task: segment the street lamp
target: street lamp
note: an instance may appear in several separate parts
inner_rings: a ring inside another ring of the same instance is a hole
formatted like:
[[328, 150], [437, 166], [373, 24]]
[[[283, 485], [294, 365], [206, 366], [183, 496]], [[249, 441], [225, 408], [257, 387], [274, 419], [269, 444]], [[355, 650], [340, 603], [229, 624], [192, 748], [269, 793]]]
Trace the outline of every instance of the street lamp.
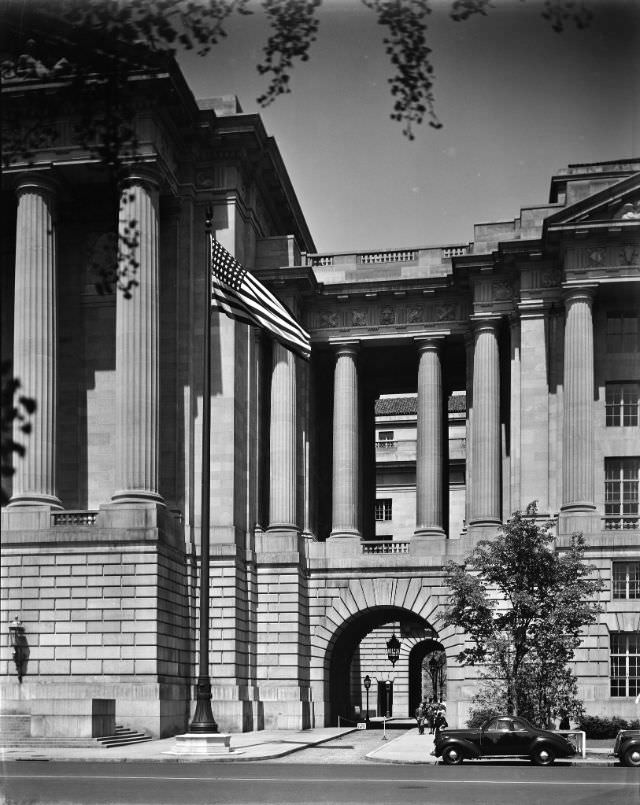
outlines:
[[26, 671], [27, 662], [29, 655], [29, 650], [25, 635], [25, 630], [17, 614], [9, 626], [9, 631], [10, 645], [13, 650], [13, 658], [16, 668], [19, 683], [21, 683]]
[[442, 694], [442, 686], [443, 668], [444, 660], [443, 655], [438, 656], [435, 653], [428, 662], [429, 672], [432, 683], [434, 697], [437, 699], [441, 698]]
[[367, 674], [363, 680], [364, 687], [366, 692], [366, 715], [365, 720], [367, 723], [370, 721], [369, 714], [369, 690], [371, 686], [371, 678]]
[[387, 655], [389, 660], [394, 667], [399, 658], [401, 644], [393, 633], [391, 638], [387, 642]]

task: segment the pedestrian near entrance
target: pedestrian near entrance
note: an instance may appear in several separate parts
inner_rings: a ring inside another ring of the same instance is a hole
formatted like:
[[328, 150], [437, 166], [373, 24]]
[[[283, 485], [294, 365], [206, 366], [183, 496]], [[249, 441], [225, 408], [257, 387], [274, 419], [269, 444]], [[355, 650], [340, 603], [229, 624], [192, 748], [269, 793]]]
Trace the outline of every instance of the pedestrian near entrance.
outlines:
[[414, 714], [416, 719], [420, 735], [423, 735], [425, 726], [426, 718], [426, 702], [421, 702], [416, 709]]
[[434, 731], [436, 734], [440, 731], [448, 727], [448, 723], [446, 719], [445, 712], [444, 710], [439, 710], [436, 715], [434, 719]]

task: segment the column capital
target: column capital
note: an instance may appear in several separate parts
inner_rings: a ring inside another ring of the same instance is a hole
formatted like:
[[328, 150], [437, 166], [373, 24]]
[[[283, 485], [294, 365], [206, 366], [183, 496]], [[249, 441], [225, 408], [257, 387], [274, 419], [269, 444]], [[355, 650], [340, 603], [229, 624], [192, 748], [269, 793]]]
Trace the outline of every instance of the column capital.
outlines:
[[21, 174], [17, 178], [15, 186], [15, 192], [18, 199], [27, 192], [38, 192], [49, 197], [48, 199], [49, 203], [54, 202], [60, 187], [59, 182], [51, 176], [49, 171], [35, 171]]
[[582, 300], [591, 304], [594, 296], [598, 287], [598, 283], [585, 283], [575, 284], [566, 282], [562, 284], [564, 303]]
[[330, 346], [334, 349], [336, 356], [347, 355], [357, 355], [360, 349], [360, 342], [356, 340], [346, 340], [342, 341], [330, 341]]
[[472, 314], [469, 318], [473, 335], [477, 336], [479, 332], [485, 331], [496, 332], [498, 329], [503, 318], [501, 314]]
[[438, 334], [417, 336], [413, 338], [415, 344], [420, 355], [421, 353], [428, 351], [434, 351], [438, 352], [442, 346], [445, 340], [447, 334], [440, 333]]
[[161, 175], [159, 170], [155, 164], [145, 164], [141, 165], [132, 165], [124, 169], [119, 178], [119, 185], [121, 190], [125, 189], [129, 186], [135, 184], [141, 185], [152, 191], [158, 191], [161, 183]]

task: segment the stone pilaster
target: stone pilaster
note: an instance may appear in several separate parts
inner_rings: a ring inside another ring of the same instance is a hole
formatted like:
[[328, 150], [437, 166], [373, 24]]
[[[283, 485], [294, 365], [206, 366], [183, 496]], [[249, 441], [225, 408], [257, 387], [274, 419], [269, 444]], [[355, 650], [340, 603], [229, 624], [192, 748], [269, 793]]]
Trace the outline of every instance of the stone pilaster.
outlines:
[[537, 300], [533, 302], [521, 302], [519, 306], [520, 316], [521, 369], [520, 380], [520, 443], [519, 447], [520, 461], [520, 488], [518, 498], [513, 501], [513, 507], [524, 512], [529, 504], [537, 502], [538, 515], [546, 520], [549, 515], [549, 444], [547, 436], [549, 429], [549, 375], [547, 337], [547, 310], [543, 303]]
[[471, 509], [469, 526], [477, 531], [487, 528], [495, 528], [501, 521], [500, 422], [500, 394], [498, 328], [499, 321], [495, 319], [481, 319], [476, 322], [474, 337], [473, 396], [472, 465]]
[[[152, 175], [140, 172], [131, 175], [123, 186], [119, 214], [120, 256], [121, 264], [137, 282], [128, 299], [118, 291], [116, 307], [116, 490], [112, 498], [114, 502], [162, 502], [158, 489], [158, 477], [159, 329], [158, 325], [159, 243], [158, 231], [159, 193], [157, 184]], [[123, 245], [123, 236], [131, 236], [131, 221], [135, 221], [139, 243], [129, 248]], [[133, 262], [138, 264], [135, 273], [131, 274]]]
[[439, 351], [440, 347], [440, 339], [433, 338], [418, 341], [419, 359], [418, 378], [417, 415], [416, 492], [416, 527], [413, 539], [444, 537], [443, 519], [443, 407], [442, 371]]
[[295, 533], [299, 530], [296, 523], [297, 481], [297, 469], [296, 362], [294, 354], [278, 343], [273, 344], [273, 362], [271, 388], [270, 427], [270, 465], [269, 532], [280, 532]]
[[562, 503], [560, 515], [560, 532], [565, 533], [575, 530], [597, 530], [598, 524], [595, 514], [594, 493], [593, 403], [594, 393], [594, 356], [592, 306], [593, 286], [569, 289], [565, 301], [564, 377], [563, 412], [563, 466]]
[[358, 521], [358, 467], [359, 447], [357, 348], [357, 344], [351, 343], [336, 346], [336, 361], [334, 373], [333, 451], [333, 500], [331, 537], [346, 537], [359, 538]]
[[25, 456], [17, 461], [13, 482], [12, 506], [61, 507], [56, 492], [55, 478], [57, 317], [56, 288], [57, 280], [56, 229], [54, 215], [54, 186], [42, 176], [32, 175], [18, 183], [17, 194], [14, 342], [13, 374], [21, 382], [21, 393], [36, 400], [37, 410], [31, 420], [32, 430], [28, 437], [16, 430], [13, 438], [26, 447]]

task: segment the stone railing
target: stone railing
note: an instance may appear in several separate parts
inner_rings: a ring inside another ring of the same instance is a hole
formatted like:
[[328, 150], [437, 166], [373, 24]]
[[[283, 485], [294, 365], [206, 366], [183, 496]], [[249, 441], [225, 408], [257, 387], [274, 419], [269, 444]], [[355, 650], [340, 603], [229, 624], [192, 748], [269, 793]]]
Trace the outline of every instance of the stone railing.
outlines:
[[52, 526], [91, 526], [95, 525], [96, 520], [98, 513], [97, 511], [71, 510], [52, 513]]
[[334, 255], [315, 255], [317, 256], [312, 256], [311, 261], [311, 266], [332, 266], [334, 263]]
[[413, 250], [394, 250], [390, 251], [367, 253], [359, 253], [359, 261], [363, 264], [374, 264], [396, 262], [407, 262], [416, 260], [417, 252]]
[[363, 554], [404, 554], [409, 552], [409, 541], [368, 540], [361, 543]]
[[442, 249], [442, 258], [444, 259], [464, 255], [469, 252], [469, 248], [466, 246], [457, 246], [455, 247], [447, 247]]
[[613, 516], [609, 515], [602, 518], [603, 528], [605, 531], [618, 530], [636, 530], [640, 529], [640, 518], [638, 515], [628, 516], [623, 516], [617, 515]]

